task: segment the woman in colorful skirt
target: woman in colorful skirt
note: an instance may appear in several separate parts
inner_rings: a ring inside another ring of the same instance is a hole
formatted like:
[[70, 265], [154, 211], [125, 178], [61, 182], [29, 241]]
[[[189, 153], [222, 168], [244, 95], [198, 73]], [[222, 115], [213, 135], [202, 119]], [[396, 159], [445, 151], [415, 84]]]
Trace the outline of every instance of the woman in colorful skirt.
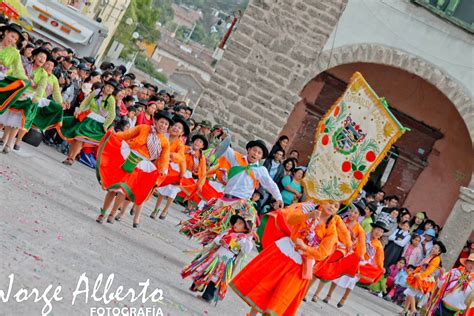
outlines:
[[198, 254], [195, 258], [181, 273], [182, 279], [192, 275], [193, 281], [190, 290], [194, 292], [200, 291], [204, 291], [202, 298], [208, 302], [213, 301], [217, 302], [224, 299], [229, 283], [232, 278], [235, 271], [242, 262], [246, 254], [250, 253], [253, 247], [252, 232], [255, 225], [255, 216], [251, 213], [234, 215], [230, 219], [231, 228], [220, 234], [206, 247]]
[[166, 198], [166, 204], [163, 210], [159, 216], [160, 219], [165, 219], [168, 213], [169, 208], [173, 202], [176, 196], [181, 190], [179, 183], [184, 178], [186, 170], [185, 145], [183, 141], [183, 136], [186, 137], [189, 135], [190, 131], [189, 127], [185, 119], [179, 115], [175, 115], [172, 120], [176, 123], [169, 129], [170, 155], [170, 164], [168, 174], [165, 180], [157, 190], [158, 196], [154, 210], [150, 215], [151, 219], [156, 219], [156, 215], [160, 212], [159, 208], [162, 201]]
[[[319, 301], [319, 295], [327, 281], [335, 280], [343, 275], [351, 277], [355, 277], [361, 260], [363, 260], [366, 252], [366, 235], [364, 230], [358, 221], [360, 216], [365, 216], [365, 204], [361, 201], [351, 206], [351, 207], [347, 217], [344, 222], [349, 232], [352, 243], [352, 247], [348, 248], [339, 242], [338, 248], [331, 256], [324, 265], [316, 266], [315, 271], [315, 277], [321, 280], [318, 287], [312, 298], [313, 303]], [[334, 291], [336, 284], [331, 282], [330, 294]], [[344, 295], [347, 299], [351, 290], [350, 288], [346, 288], [346, 292]], [[329, 295], [324, 299], [327, 304], [331, 295]]]
[[317, 211], [314, 202], [308, 202], [290, 205], [286, 217], [291, 236], [285, 236], [268, 245], [231, 281], [230, 286], [251, 308], [250, 314], [251, 316], [261, 313], [265, 315], [295, 315], [303, 298], [306, 293], [313, 274], [314, 263], [327, 259], [335, 249], [337, 241], [337, 235], [336, 228], [332, 219], [339, 207], [339, 202], [326, 202], [320, 205]]
[[[49, 51], [43, 48], [38, 48], [32, 51], [33, 62], [31, 68], [30, 87], [25, 94], [31, 96], [29, 101], [28, 99], [18, 103], [25, 109], [21, 112], [17, 112], [13, 115], [21, 115], [18, 113], [23, 113], [25, 123], [23, 127], [19, 129], [13, 149], [18, 150], [20, 149], [20, 145], [23, 138], [34, 123], [39, 111], [43, 107], [48, 105], [45, 103], [46, 91], [48, 76], [44, 66], [47, 61], [50, 57]], [[18, 110], [17, 104], [14, 104], [11, 109], [15, 108]]]
[[208, 149], [208, 142], [206, 137], [201, 134], [195, 134], [191, 140], [191, 146], [186, 146], [185, 152], [186, 166], [187, 170], [184, 178], [181, 182], [181, 188], [182, 192], [177, 196], [183, 197], [187, 202], [186, 210], [189, 212], [193, 211], [193, 204], [197, 205], [199, 201], [198, 195], [201, 191], [205, 183], [207, 170], [206, 159], [202, 151]]
[[428, 311], [427, 315], [441, 316], [468, 315], [466, 311], [469, 307], [467, 303], [469, 299], [468, 298], [473, 295], [474, 287], [474, 253], [471, 253], [468, 258], [464, 258], [460, 259], [461, 267], [451, 269], [448, 273], [444, 273], [444, 269], [442, 269], [441, 277], [438, 280], [436, 289], [432, 295], [428, 304]]
[[107, 130], [114, 121], [116, 114], [114, 92], [118, 87], [118, 83], [113, 80], [107, 81], [102, 89], [94, 91], [84, 99], [74, 117], [64, 117], [63, 124], [59, 131], [62, 138], [68, 140], [71, 144], [68, 156], [62, 163], [66, 165], [72, 165], [83, 147], [85, 143], [93, 145], [98, 145]]
[[283, 206], [282, 198], [277, 186], [269, 175], [268, 170], [264, 167], [259, 165], [259, 161], [268, 155], [268, 149], [262, 140], [256, 140], [248, 143], [246, 147], [247, 151], [247, 155], [243, 155], [235, 151], [229, 147], [220, 159], [227, 160], [230, 166], [227, 185], [226, 185], [223, 198], [211, 201], [202, 209], [197, 211], [191, 219], [185, 222], [180, 223], [181, 227], [180, 232], [190, 237], [194, 237], [204, 244], [211, 242], [216, 236], [229, 228], [229, 221], [231, 216], [245, 210], [252, 209], [256, 212], [255, 208], [249, 200], [255, 190], [259, 184], [269, 192], [278, 201], [279, 207]]
[[366, 284], [370, 284], [377, 281], [382, 276], [384, 272], [383, 264], [384, 260], [384, 253], [382, 244], [379, 239], [389, 230], [384, 222], [377, 221], [377, 222], [371, 224], [372, 228], [371, 233], [367, 234], [365, 243], [366, 252], [359, 264], [359, 270], [358, 275], [352, 277], [344, 275], [333, 282], [327, 295], [323, 302], [328, 303], [331, 298], [336, 286], [338, 286], [345, 289], [345, 293], [337, 305], [338, 308], [343, 307], [352, 290], [353, 290], [357, 282], [360, 282]]
[[[4, 144], [3, 153], [9, 153], [14, 146], [15, 139], [20, 129], [29, 129], [37, 111], [37, 101], [36, 94], [41, 91], [43, 87], [37, 87], [43, 76], [42, 64], [38, 65], [42, 58], [36, 58], [36, 70], [34, 80], [29, 88], [26, 82], [29, 78], [27, 77], [23, 67], [17, 45], [22, 37], [20, 26], [14, 23], [1, 27], [2, 38], [0, 42], [0, 71], [2, 82], [2, 88], [0, 92], [5, 93], [6, 98], [0, 106], [0, 125], [4, 126], [4, 133], [0, 144]], [[40, 57], [47, 56], [42, 53]], [[44, 64], [45, 58], [42, 62]]]
[[105, 197], [104, 202], [96, 221], [101, 224], [106, 216], [108, 210], [113, 203], [112, 209], [107, 219], [107, 223], [113, 223], [114, 217], [117, 210], [123, 204], [126, 199], [136, 204], [133, 227], [138, 228], [141, 208], [145, 201], [149, 199], [156, 186], [160, 184], [166, 176], [170, 159], [170, 148], [168, 140], [164, 134], [174, 122], [167, 111], [161, 111], [155, 114], [153, 126], [143, 124], [119, 133], [108, 132], [101, 142], [97, 156], [97, 175], [103, 189], [108, 191]]
[[407, 283], [407, 288], [404, 292], [406, 299], [404, 307], [404, 313], [407, 315], [413, 315], [416, 311], [416, 301], [414, 297], [424, 295], [431, 292], [435, 288], [436, 284], [434, 274], [441, 264], [441, 254], [446, 252], [446, 248], [441, 241], [435, 241], [432, 248], [429, 256], [425, 258], [417, 268], [412, 273], [408, 275], [406, 283]]
[[63, 115], [63, 109], [66, 109], [70, 106], [64, 102], [57, 77], [52, 72], [58, 62], [51, 57], [46, 62], [43, 68], [46, 72], [47, 76], [44, 99], [40, 100], [40, 104], [45, 106], [38, 108], [38, 112], [33, 122], [34, 126], [42, 130], [47, 130], [53, 128], [59, 129], [62, 125]]

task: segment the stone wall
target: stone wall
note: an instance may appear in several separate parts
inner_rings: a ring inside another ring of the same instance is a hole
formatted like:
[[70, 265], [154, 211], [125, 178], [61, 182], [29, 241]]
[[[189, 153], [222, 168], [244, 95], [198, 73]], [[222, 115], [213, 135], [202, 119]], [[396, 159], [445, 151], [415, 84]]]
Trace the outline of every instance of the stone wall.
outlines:
[[234, 147], [241, 148], [251, 139], [262, 137], [270, 146], [284, 125], [295, 104], [299, 99], [298, 95], [307, 81], [310, 65], [315, 64], [319, 54], [345, 8], [347, 0], [320, 1], [308, 0], [285, 1], [281, 0], [252, 0], [240, 22], [237, 30], [231, 37], [222, 60], [218, 64], [209, 84], [200, 101], [195, 113], [197, 119], [205, 118], [231, 127]]

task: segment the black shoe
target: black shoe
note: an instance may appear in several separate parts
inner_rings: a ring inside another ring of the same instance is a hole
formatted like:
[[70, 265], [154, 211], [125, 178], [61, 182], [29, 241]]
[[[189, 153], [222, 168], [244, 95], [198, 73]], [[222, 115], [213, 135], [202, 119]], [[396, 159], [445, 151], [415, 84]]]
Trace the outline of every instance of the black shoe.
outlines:
[[132, 215], [132, 217], [135, 213], [135, 210], [132, 208], [130, 211], [130, 215]]
[[116, 221], [120, 222], [121, 220], [121, 218], [118, 214], [115, 218], [115, 222]]
[[113, 224], [114, 220], [114, 219], [110, 214], [107, 218], [107, 223]]
[[13, 148], [13, 149], [17, 151], [20, 150], [20, 145], [15, 144]]
[[133, 223], [133, 228], [138, 228], [139, 226], [139, 224], [137, 223]]

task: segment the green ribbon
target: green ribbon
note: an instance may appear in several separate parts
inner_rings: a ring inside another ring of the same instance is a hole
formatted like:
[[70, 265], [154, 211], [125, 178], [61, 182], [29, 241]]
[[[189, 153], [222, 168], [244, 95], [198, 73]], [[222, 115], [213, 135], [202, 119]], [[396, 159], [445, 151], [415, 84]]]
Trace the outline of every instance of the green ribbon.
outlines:
[[251, 165], [244, 166], [240, 166], [234, 166], [230, 168], [228, 175], [228, 181], [236, 175], [241, 173], [245, 171], [250, 175], [252, 167]]
[[137, 165], [142, 159], [137, 155], [133, 152], [130, 152], [130, 154], [122, 165], [122, 169], [131, 174]]

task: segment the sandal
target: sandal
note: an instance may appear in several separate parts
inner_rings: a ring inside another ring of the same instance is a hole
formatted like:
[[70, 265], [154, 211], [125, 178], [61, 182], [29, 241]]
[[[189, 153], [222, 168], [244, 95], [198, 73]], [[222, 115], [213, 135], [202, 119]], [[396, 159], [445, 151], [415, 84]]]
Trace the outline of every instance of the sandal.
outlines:
[[133, 223], [133, 228], [138, 228], [139, 227], [139, 223]]
[[5, 154], [7, 154], [11, 152], [11, 148], [7, 145], [5, 145], [2, 152]]
[[107, 223], [113, 224], [114, 220], [114, 218], [112, 214], [110, 214], [107, 218]]
[[73, 166], [74, 161], [72, 159], [68, 158], [62, 162], [63, 164], [71, 166], [72, 164]]
[[312, 302], [316, 302], [321, 299], [317, 296], [313, 296], [311, 300]]
[[150, 214], [150, 219], [151, 217], [154, 221], [156, 219], [156, 215], [160, 212], [160, 209], [158, 208], [156, 209]]
[[102, 224], [105, 217], [105, 214], [101, 214], [97, 217], [96, 222], [97, 222], [101, 224]]
[[120, 222], [121, 220], [121, 219], [120, 215], [118, 215], [114, 218], [116, 222], [117, 221]]
[[168, 213], [168, 211], [164, 212], [166, 211], [162, 211], [161, 215], [160, 213], [159, 219], [163, 220], [164, 219], [165, 219]]
[[336, 306], [339, 308], [343, 307], [345, 303], [345, 300], [343, 299], [341, 299], [337, 304]]
[[324, 303], [328, 304], [331, 298], [331, 296], [328, 296], [322, 300]]
[[13, 148], [13, 149], [17, 151], [20, 150], [20, 145], [16, 144], [15, 144]]

